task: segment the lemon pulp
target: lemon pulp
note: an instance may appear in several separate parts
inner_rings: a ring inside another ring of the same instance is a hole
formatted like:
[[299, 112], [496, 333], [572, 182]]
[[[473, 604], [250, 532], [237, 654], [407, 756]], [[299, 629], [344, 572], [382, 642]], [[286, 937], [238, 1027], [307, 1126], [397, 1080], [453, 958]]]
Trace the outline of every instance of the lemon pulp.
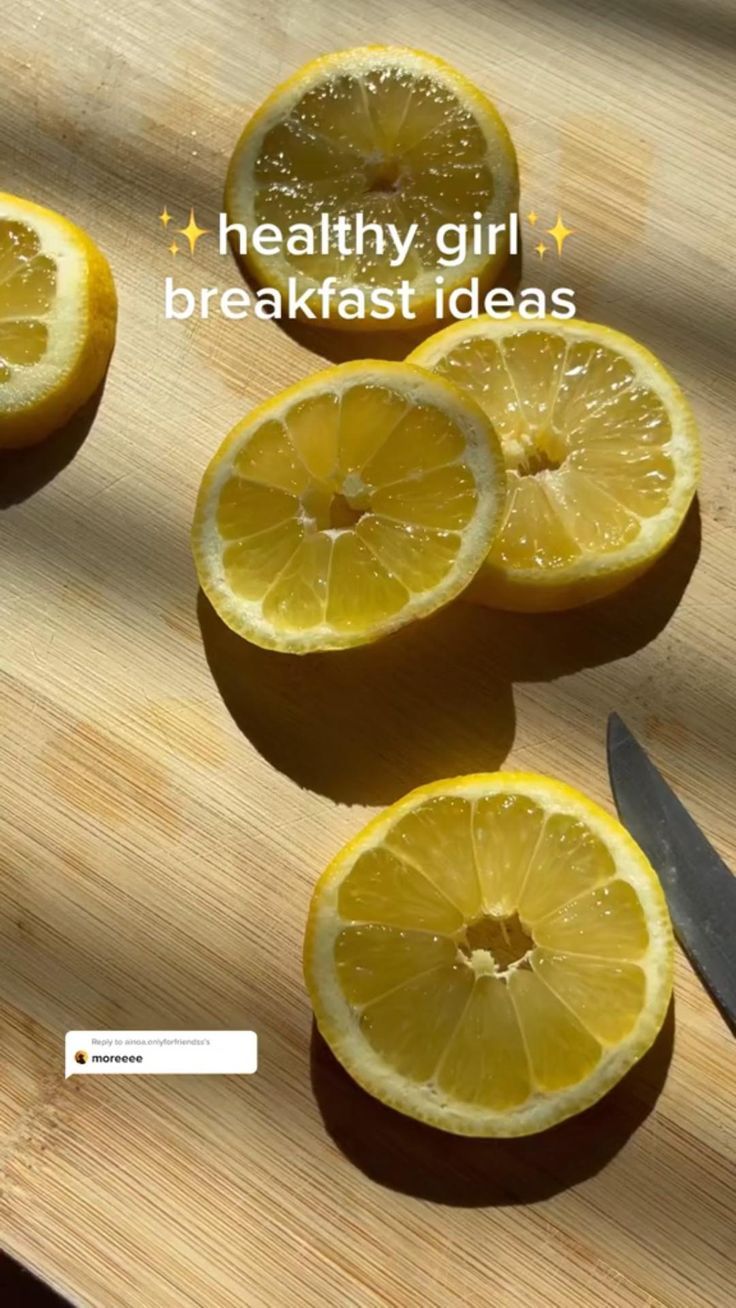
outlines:
[[0, 218], [0, 386], [10, 381], [15, 371], [37, 363], [45, 355], [48, 339], [48, 330], [45, 319], [52, 307], [56, 290], [56, 263], [42, 252], [40, 239], [36, 231], [19, 220]]
[[419, 224], [419, 233], [403, 266], [392, 266], [392, 248], [381, 256], [372, 248], [357, 256], [343, 256], [336, 250], [316, 255], [290, 256], [294, 269], [320, 279], [332, 274], [359, 283], [392, 286], [437, 264], [436, 231], [442, 223], [470, 217], [474, 210], [486, 211], [495, 193], [486, 140], [470, 110], [433, 76], [396, 66], [377, 67], [360, 76], [341, 72], [303, 94], [287, 118], [271, 129], [263, 139], [255, 168], [255, 213], [258, 222], [312, 224], [325, 208], [334, 216], [351, 216], [360, 208], [366, 223], [394, 224], [403, 237], [412, 221]]

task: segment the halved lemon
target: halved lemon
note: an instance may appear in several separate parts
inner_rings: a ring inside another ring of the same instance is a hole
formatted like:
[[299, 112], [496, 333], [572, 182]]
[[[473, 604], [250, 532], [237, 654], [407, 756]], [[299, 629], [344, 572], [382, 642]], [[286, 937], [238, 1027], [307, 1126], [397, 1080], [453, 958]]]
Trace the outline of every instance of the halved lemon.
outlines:
[[488, 420], [476, 404], [446, 382], [407, 364], [364, 361], [334, 367], [286, 390], [256, 410], [233, 429], [206, 469], [197, 501], [192, 544], [201, 585], [224, 621], [239, 634], [264, 647], [295, 652], [344, 648], [373, 640], [444, 605], [467, 585], [484, 558], [503, 512], [505, 477], [501, 451]]
[[[396, 287], [405, 278], [415, 290], [412, 306], [418, 323], [434, 319], [435, 274], [442, 270], [447, 291], [476, 277], [489, 287], [508, 256], [508, 235], [500, 233], [495, 253], [470, 254], [460, 265], [439, 269], [436, 232], [443, 223], [504, 224], [519, 202], [516, 156], [507, 129], [496, 108], [470, 81], [443, 60], [419, 51], [395, 47], [371, 46], [333, 53], [310, 62], [274, 91], [248, 123], [231, 158], [224, 202], [229, 218], [251, 229], [263, 222], [275, 224], [282, 233], [296, 223], [318, 230], [322, 214], [354, 225], [358, 211], [368, 223], [394, 224], [403, 238], [414, 221], [419, 227], [409, 255], [404, 263], [391, 265], [392, 247], [379, 254], [375, 242], [367, 242], [363, 255], [341, 254], [335, 241], [331, 252], [264, 256], [249, 249], [244, 262], [256, 280], [284, 292], [288, 277], [297, 277], [300, 292], [319, 285], [327, 276], [335, 276], [339, 287]], [[371, 317], [349, 321], [333, 315], [326, 324], [341, 328], [407, 328], [400, 313], [385, 322]]]
[[509, 492], [504, 523], [470, 596], [496, 607], [521, 610], [564, 609], [610, 594], [642, 573], [672, 543], [693, 498], [699, 477], [700, 451], [694, 418], [682, 391], [657, 358], [635, 340], [610, 328], [581, 321], [528, 321], [516, 316], [503, 321], [486, 317], [452, 326], [428, 339], [411, 354], [411, 361], [453, 381], [477, 401], [492, 421], [504, 450]]
[[656, 875], [625, 829], [582, 794], [548, 777], [521, 773], [497, 773], [457, 778], [418, 789], [374, 819], [337, 857], [318, 881], [312, 898], [305, 940], [305, 975], [319, 1029], [339, 1060], [365, 1089], [397, 1110], [450, 1132], [480, 1136], [519, 1136], [545, 1129], [598, 1100], [651, 1045], [664, 1020], [671, 992], [673, 943], [667, 907]]
[[0, 446], [17, 447], [35, 444], [61, 425], [93, 394], [103, 377], [114, 342], [116, 318], [116, 294], [108, 262], [88, 235], [64, 216], [13, 195], [0, 193]]

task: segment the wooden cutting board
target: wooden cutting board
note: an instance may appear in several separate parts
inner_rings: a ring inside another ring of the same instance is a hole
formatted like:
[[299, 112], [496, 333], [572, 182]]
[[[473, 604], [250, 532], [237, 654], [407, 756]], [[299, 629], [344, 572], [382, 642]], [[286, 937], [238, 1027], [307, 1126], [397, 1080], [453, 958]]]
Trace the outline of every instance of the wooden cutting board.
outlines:
[[[102, 399], [42, 450], [2, 459], [2, 821], [0, 903], [2, 1239], [7, 1249], [78, 1303], [99, 1308], [232, 1308], [236, 1305], [611, 1305], [719, 1306], [733, 1303], [736, 1133], [736, 1045], [682, 957], [678, 959], [675, 1007], [663, 1036], [641, 1066], [593, 1112], [543, 1137], [514, 1145], [446, 1139], [379, 1108], [347, 1080], [314, 1036], [300, 973], [301, 936], [311, 885], [324, 864], [373, 810], [425, 780], [504, 764], [556, 773], [610, 807], [602, 739], [608, 710], [621, 710], [731, 865], [736, 694], [734, 671], [734, 387], [732, 86], [736, 15], [731, 4], [625, 0], [531, 2], [287, 0], [21, 1], [4, 13], [0, 62], [2, 186], [59, 208], [85, 225], [109, 254], [121, 296], [119, 338]], [[524, 212], [536, 210], [543, 234], [559, 213], [574, 230], [558, 266], [527, 225], [524, 282], [575, 286], [579, 314], [630, 331], [663, 357], [690, 394], [704, 435], [705, 463], [701, 500], [667, 559], [621, 598], [564, 617], [513, 617], [461, 607], [376, 649], [298, 661], [249, 648], [225, 631], [197, 595], [187, 536], [195, 489], [211, 450], [249, 407], [333, 357], [391, 346], [284, 331], [264, 322], [163, 321], [163, 280], [172, 270], [190, 286], [237, 284], [237, 270], [203, 237], [193, 260], [166, 248], [193, 206], [201, 227], [215, 225], [227, 158], [247, 115], [280, 78], [324, 50], [377, 40], [418, 45], [448, 57], [498, 100], [520, 150]], [[62, 1079], [63, 1032], [73, 1027], [254, 1027], [260, 1035], [261, 1069], [255, 1077]], [[165, 204], [174, 219], [167, 234], [157, 219]]]

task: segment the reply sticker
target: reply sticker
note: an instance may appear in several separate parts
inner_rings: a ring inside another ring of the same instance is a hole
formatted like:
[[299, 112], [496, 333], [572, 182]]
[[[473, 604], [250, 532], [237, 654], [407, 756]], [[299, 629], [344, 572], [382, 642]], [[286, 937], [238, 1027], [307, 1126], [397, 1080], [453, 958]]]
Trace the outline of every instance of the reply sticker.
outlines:
[[112, 1031], [69, 1031], [65, 1038], [65, 1076], [97, 1074], [253, 1074], [257, 1069], [257, 1034], [252, 1031], [215, 1030], [209, 1031]]

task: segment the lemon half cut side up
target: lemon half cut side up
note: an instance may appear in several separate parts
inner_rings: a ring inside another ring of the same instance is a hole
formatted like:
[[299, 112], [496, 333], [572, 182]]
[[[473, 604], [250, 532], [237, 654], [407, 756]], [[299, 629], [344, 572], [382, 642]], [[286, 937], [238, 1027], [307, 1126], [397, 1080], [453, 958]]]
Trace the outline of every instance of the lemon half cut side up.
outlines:
[[410, 356], [410, 361], [454, 382], [481, 405], [499, 435], [506, 460], [508, 497], [503, 525], [472, 588], [472, 598], [498, 608], [539, 611], [570, 608], [611, 594], [643, 573], [672, 543], [694, 498], [700, 470], [700, 443], [691, 409], [679, 386], [657, 358], [635, 340], [608, 327], [578, 320], [562, 321], [549, 318], [532, 322], [515, 315], [503, 321], [484, 316], [468, 323], [458, 323], [428, 338]]
[[520, 1136], [546, 1129], [595, 1102], [648, 1050], [662, 1025], [671, 995], [673, 938], [664, 894], [648, 861], [620, 824], [580, 793], [551, 778], [525, 773], [496, 773], [462, 777], [420, 788], [379, 815], [343, 849], [319, 880], [312, 896], [304, 944], [305, 977], [320, 1032], [353, 1079], [384, 1103], [416, 1119], [459, 1135]]
[[0, 193], [0, 447], [16, 448], [35, 444], [62, 426], [93, 395], [103, 378], [114, 342], [117, 310], [115, 288], [107, 260], [88, 235], [64, 216], [16, 196]]
[[[369, 315], [346, 319], [334, 311], [341, 288], [358, 287], [367, 298], [375, 287], [394, 291], [403, 280], [412, 288], [412, 326], [435, 320], [435, 276], [442, 272], [447, 293], [477, 277], [484, 290], [493, 285], [508, 256], [508, 218], [518, 205], [518, 174], [514, 150], [506, 126], [494, 105], [469, 80], [443, 60], [415, 50], [398, 47], [368, 46], [329, 54], [306, 65], [275, 90], [249, 121], [235, 148], [228, 171], [224, 203], [229, 220], [251, 231], [261, 223], [273, 223], [282, 234], [297, 223], [316, 230], [324, 213], [353, 225], [356, 213], [385, 230], [392, 223], [403, 240], [415, 222], [418, 228], [407, 257], [397, 264], [390, 241], [380, 254], [376, 243], [367, 241], [362, 253], [341, 253], [336, 243], [326, 252], [263, 255], [249, 248], [243, 262], [258, 284], [275, 287], [286, 298], [289, 279], [295, 277], [298, 292], [316, 288], [328, 277], [336, 278], [336, 292], [323, 325], [340, 329], [406, 329], [407, 321], [400, 311], [388, 320]], [[502, 227], [495, 250], [468, 254], [456, 267], [440, 267], [436, 232], [445, 223], [469, 225], [475, 222]]]
[[491, 424], [475, 403], [450, 384], [407, 364], [363, 360], [326, 370], [282, 392], [235, 427], [209, 464], [200, 487], [193, 528], [193, 547], [200, 583], [223, 620], [240, 635], [266, 648], [295, 653], [341, 649], [372, 641], [445, 605], [468, 585], [485, 557], [501, 519], [506, 492], [503, 457]]

